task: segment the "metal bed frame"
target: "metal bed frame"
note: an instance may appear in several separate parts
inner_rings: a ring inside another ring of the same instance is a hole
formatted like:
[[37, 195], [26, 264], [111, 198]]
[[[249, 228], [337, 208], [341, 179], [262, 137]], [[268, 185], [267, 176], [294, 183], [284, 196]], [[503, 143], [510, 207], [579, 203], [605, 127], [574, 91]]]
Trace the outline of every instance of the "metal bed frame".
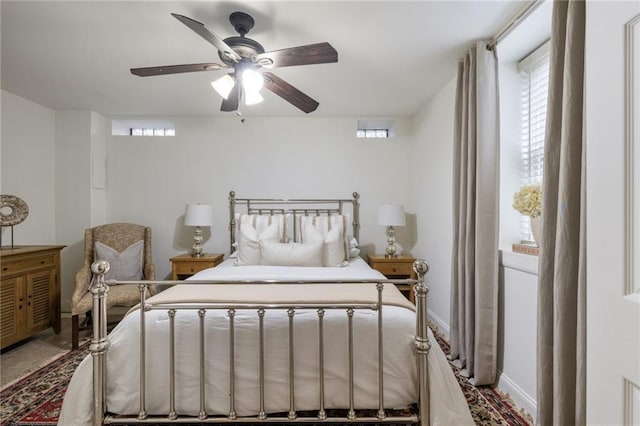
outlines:
[[[184, 284], [184, 281], [105, 281], [104, 277], [110, 267], [108, 262], [99, 260], [92, 264], [93, 279], [89, 290], [93, 296], [93, 335], [90, 346], [93, 363], [93, 399], [94, 425], [111, 424], [143, 424], [174, 423], [187, 424], [210, 423], [286, 423], [293, 422], [316, 423], [415, 423], [428, 426], [430, 413], [429, 396], [428, 355], [431, 345], [428, 337], [427, 314], [427, 289], [424, 279], [429, 267], [426, 261], [417, 260], [413, 266], [417, 278], [404, 280], [367, 280], [345, 281], [313, 280], [313, 284], [344, 285], [355, 283], [369, 283], [377, 288], [377, 302], [370, 304], [336, 304], [306, 303], [302, 304], [208, 303], [181, 304], [149, 303], [146, 297], [148, 286], [156, 284], [169, 285]], [[416, 328], [414, 344], [417, 367], [418, 394], [417, 413], [409, 416], [388, 416], [384, 407], [383, 352], [383, 316], [382, 291], [385, 283], [413, 285], [416, 307]], [[137, 285], [140, 293], [140, 401], [138, 414], [130, 416], [112, 415], [106, 412], [106, 361], [109, 345], [107, 333], [107, 310], [106, 299], [110, 285]], [[234, 319], [236, 310], [255, 310], [259, 320], [259, 413], [252, 417], [238, 417], [235, 410], [235, 348]], [[369, 310], [377, 312], [378, 392], [378, 408], [375, 416], [358, 417], [354, 403], [353, 352], [353, 315], [356, 310]], [[284, 415], [267, 414], [265, 409], [264, 342], [264, 317], [267, 310], [283, 310], [287, 312], [289, 321], [287, 345], [289, 349], [289, 412]], [[326, 310], [342, 310], [347, 314], [349, 407], [345, 417], [329, 417], [325, 409], [324, 348], [323, 319]], [[199, 368], [200, 410], [198, 416], [188, 416], [177, 413], [175, 407], [175, 315], [178, 310], [196, 310], [199, 316], [199, 341], [195, 346], [199, 353]], [[303, 416], [296, 412], [294, 385], [294, 321], [296, 310], [316, 310], [318, 319], [318, 372], [319, 402], [315, 416]], [[205, 409], [205, 316], [209, 310], [225, 310], [229, 319], [229, 410], [226, 416], [208, 414]], [[169, 387], [168, 391], [169, 411], [165, 416], [150, 416], [146, 410], [146, 337], [145, 316], [152, 310], [165, 310], [169, 318]], [[238, 199], [230, 192], [230, 233], [233, 242], [235, 226], [234, 219], [236, 202], [246, 202], [248, 207], [257, 201], [274, 203], [280, 201], [292, 204], [319, 202], [324, 203], [338, 203], [340, 213], [344, 202], [352, 202], [354, 207], [354, 235], [357, 235], [358, 205], [358, 194], [354, 192], [352, 200], [296, 200]], [[226, 280], [190, 281], [195, 284], [232, 284], [237, 285], [260, 284], [295, 285], [306, 283], [298, 280], [232, 281]], [[302, 215], [323, 210], [293, 208]], [[261, 209], [268, 214], [273, 214], [270, 209]]]
[[359, 219], [359, 200], [360, 196], [358, 192], [352, 192], [352, 199], [292, 199], [258, 198], [237, 198], [235, 191], [230, 191], [229, 196], [229, 224], [231, 252], [235, 250], [234, 244], [236, 241], [236, 221], [235, 216], [237, 212], [237, 206], [244, 206], [247, 214], [270, 215], [280, 214], [285, 215], [291, 215], [293, 224], [293, 240], [296, 241], [297, 231], [297, 217], [302, 216], [341, 215], [347, 213], [345, 207], [351, 204], [352, 222], [352, 234], [355, 239], [359, 241], [359, 230], [360, 226]]

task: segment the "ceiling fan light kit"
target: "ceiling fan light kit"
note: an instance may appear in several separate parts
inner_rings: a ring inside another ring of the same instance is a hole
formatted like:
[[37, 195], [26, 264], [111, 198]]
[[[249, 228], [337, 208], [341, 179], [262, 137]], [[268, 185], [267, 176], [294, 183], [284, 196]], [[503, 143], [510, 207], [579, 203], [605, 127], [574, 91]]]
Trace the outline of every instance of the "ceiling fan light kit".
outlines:
[[225, 99], [228, 99], [229, 95], [235, 84], [235, 79], [229, 74], [227, 74], [222, 77], [210, 83], [219, 95]]
[[222, 39], [201, 23], [185, 16], [173, 13], [174, 17], [217, 48], [219, 57], [223, 64], [212, 63], [189, 64], [139, 68], [132, 68], [131, 73], [141, 77], [203, 71], [214, 71], [231, 68], [232, 72], [212, 82], [212, 86], [223, 98], [221, 111], [237, 111], [241, 98], [244, 96], [246, 106], [264, 101], [260, 91], [263, 87], [287, 101], [304, 112], [309, 113], [317, 109], [319, 103], [290, 84], [269, 72], [260, 69], [338, 62], [338, 53], [328, 42], [300, 46], [267, 52], [260, 43], [245, 36], [253, 27], [255, 22], [251, 16], [243, 12], [233, 12], [229, 19], [234, 28], [240, 35]]

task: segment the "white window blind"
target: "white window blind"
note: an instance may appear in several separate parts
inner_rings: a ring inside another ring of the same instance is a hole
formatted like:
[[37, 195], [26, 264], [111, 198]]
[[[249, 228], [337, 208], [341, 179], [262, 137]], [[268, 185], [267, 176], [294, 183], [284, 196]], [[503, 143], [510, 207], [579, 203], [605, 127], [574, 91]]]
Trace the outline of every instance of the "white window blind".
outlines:
[[[518, 62], [518, 69], [521, 79], [521, 120], [522, 124], [521, 147], [521, 177], [523, 185], [532, 184], [541, 184], [543, 176], [543, 165], [545, 130], [549, 79], [549, 41]], [[532, 240], [529, 217], [521, 216], [521, 230], [525, 240]]]

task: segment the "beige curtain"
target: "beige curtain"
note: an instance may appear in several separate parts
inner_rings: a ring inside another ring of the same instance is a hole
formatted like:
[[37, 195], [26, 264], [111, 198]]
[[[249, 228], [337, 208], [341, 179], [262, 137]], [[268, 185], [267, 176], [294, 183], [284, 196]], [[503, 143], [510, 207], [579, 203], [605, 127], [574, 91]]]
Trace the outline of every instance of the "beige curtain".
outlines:
[[497, 57], [495, 51], [487, 51], [485, 42], [477, 42], [459, 65], [455, 111], [454, 148], [453, 243], [452, 260], [451, 307], [451, 357], [475, 385], [492, 384], [496, 380], [497, 333], [499, 182], [499, 126]]
[[539, 263], [538, 304], [538, 323], [537, 422], [541, 425], [586, 425], [586, 301], [585, 198], [583, 120], [585, 17], [585, 0], [554, 1], [552, 16], [550, 79], [545, 144], [543, 198], [543, 232]]

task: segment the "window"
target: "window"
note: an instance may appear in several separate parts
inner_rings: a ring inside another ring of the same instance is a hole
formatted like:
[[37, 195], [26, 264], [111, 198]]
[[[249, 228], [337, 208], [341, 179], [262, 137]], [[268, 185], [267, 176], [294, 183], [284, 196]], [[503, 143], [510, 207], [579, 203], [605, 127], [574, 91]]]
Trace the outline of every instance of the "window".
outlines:
[[157, 137], [172, 136], [176, 136], [175, 123], [170, 120], [148, 119], [112, 119], [112, 135], [117, 136], [153, 136]]
[[356, 134], [358, 138], [387, 138], [388, 136], [388, 129], [358, 129]]
[[361, 119], [357, 120], [356, 137], [365, 139], [380, 138], [390, 138], [395, 136], [395, 121], [390, 119], [383, 119], [377, 118], [375, 119]]
[[[521, 120], [522, 124], [521, 145], [521, 174], [522, 184], [541, 184], [543, 176], [543, 163], [545, 131], [549, 77], [549, 41], [523, 59], [518, 64], [518, 70], [521, 80]], [[529, 217], [521, 216], [521, 231], [525, 240], [532, 240]]]

